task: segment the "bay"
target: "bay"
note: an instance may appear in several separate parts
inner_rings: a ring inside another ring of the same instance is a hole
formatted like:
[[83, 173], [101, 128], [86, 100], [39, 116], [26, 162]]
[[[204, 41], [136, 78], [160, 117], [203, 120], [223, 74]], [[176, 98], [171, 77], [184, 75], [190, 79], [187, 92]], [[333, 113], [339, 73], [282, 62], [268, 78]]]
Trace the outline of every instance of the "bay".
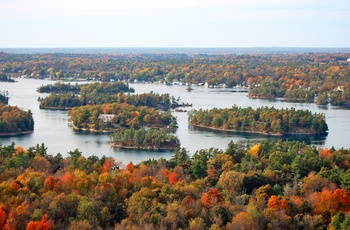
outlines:
[[[25, 110], [32, 110], [35, 124], [33, 133], [29, 135], [10, 137], [0, 137], [1, 145], [8, 145], [13, 142], [25, 148], [44, 143], [48, 149], [48, 153], [53, 155], [60, 153], [65, 157], [69, 151], [78, 149], [87, 157], [93, 155], [100, 156], [111, 156], [121, 163], [126, 164], [130, 162], [137, 163], [145, 160], [162, 158], [171, 159], [172, 151], [165, 151], [161, 152], [140, 150], [128, 150], [111, 147], [108, 134], [97, 134], [75, 131], [68, 125], [68, 115], [67, 111], [44, 110], [39, 109], [38, 97], [45, 97], [49, 94], [42, 94], [35, 91], [40, 85], [52, 84], [56, 82], [45, 80], [21, 79], [14, 83], [0, 82], [0, 91], [5, 90], [9, 92], [9, 104]], [[350, 148], [350, 142], [348, 137], [350, 133], [350, 110], [334, 106], [319, 106], [313, 103], [292, 103], [279, 100], [249, 99], [246, 92], [236, 92], [232, 89], [220, 88], [192, 87], [193, 91], [186, 91], [187, 86], [155, 84], [129, 84], [135, 89], [135, 93], [153, 92], [158, 93], [168, 93], [176, 98], [180, 97], [183, 102], [193, 104], [193, 106], [181, 108], [188, 111], [194, 109], [229, 108], [234, 105], [256, 108], [263, 106], [273, 106], [277, 108], [286, 108], [307, 109], [315, 113], [324, 113], [329, 129], [329, 134], [325, 136], [291, 136], [283, 137], [284, 140], [301, 140], [320, 147]], [[230, 140], [239, 141], [239, 140], [253, 142], [266, 139], [277, 139], [277, 137], [269, 137], [262, 135], [217, 131], [191, 127], [187, 124], [187, 112], [172, 112], [177, 118], [179, 126], [175, 133], [180, 140], [181, 146], [187, 149], [192, 156], [196, 150], [213, 148], [225, 149]]]

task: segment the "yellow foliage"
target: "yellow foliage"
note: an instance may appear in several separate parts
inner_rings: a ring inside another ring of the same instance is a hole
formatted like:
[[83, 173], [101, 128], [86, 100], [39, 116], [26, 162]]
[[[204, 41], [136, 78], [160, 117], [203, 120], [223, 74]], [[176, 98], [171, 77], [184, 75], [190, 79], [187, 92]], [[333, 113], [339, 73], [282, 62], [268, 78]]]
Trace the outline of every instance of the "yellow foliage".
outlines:
[[249, 154], [254, 157], [256, 158], [258, 157], [258, 153], [260, 148], [260, 144], [256, 144], [253, 146], [248, 150], [247, 149], [248, 154]]

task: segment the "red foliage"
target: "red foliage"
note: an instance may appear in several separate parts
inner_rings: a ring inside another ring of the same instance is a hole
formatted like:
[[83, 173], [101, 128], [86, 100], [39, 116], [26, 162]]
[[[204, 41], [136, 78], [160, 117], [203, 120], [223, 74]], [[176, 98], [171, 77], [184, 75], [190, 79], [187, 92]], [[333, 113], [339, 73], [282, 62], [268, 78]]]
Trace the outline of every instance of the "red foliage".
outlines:
[[172, 172], [170, 173], [169, 174], [168, 179], [170, 184], [173, 185], [175, 185], [177, 183], [178, 179], [176, 172]]
[[2, 205], [0, 205], [0, 229], [3, 229], [6, 219], [6, 214], [4, 210], [2, 209]]
[[166, 178], [167, 177], [169, 176], [169, 170], [166, 168], [165, 167], [163, 174]]
[[52, 228], [53, 227], [48, 219], [48, 218], [47, 214], [44, 214], [41, 221], [30, 221], [27, 225], [26, 230], [48, 230]]
[[131, 172], [132, 172], [134, 166], [132, 162], [129, 162], [131, 163], [127, 164], [126, 169]]

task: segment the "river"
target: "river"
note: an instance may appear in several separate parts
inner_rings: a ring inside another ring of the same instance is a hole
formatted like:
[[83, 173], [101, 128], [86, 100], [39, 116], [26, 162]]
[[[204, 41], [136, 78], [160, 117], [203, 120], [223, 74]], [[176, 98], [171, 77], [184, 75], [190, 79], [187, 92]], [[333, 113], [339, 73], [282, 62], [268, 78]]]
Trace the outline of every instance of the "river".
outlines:
[[[36, 89], [41, 85], [54, 84], [55, 82], [46, 80], [18, 79], [16, 83], [8, 83], [0, 82], [0, 91], [7, 90], [10, 98], [9, 105], [16, 105], [22, 109], [32, 111], [35, 124], [33, 134], [14, 137], [0, 137], [1, 145], [8, 145], [13, 142], [25, 148], [44, 143], [48, 149], [48, 153], [53, 155], [60, 153], [66, 157], [68, 152], [77, 149], [86, 157], [93, 155], [100, 156], [111, 156], [119, 162], [126, 164], [130, 162], [137, 163], [145, 160], [162, 158], [171, 159], [172, 151], [155, 152], [157, 151], [128, 150], [111, 147], [108, 134], [93, 134], [75, 131], [68, 125], [68, 116], [66, 111], [39, 110], [38, 97], [45, 97], [49, 94], [36, 93]], [[317, 113], [325, 113], [330, 133], [326, 136], [291, 136], [283, 138], [290, 140], [302, 140], [320, 147], [350, 148], [350, 142], [348, 136], [350, 132], [350, 111], [340, 107], [330, 106], [318, 106], [312, 103], [292, 103], [279, 100], [249, 99], [246, 92], [235, 92], [229, 89], [194, 87], [192, 91], [188, 92], [185, 86], [154, 84], [129, 84], [135, 89], [135, 93], [153, 92], [158, 93], [168, 93], [176, 98], [180, 97], [183, 102], [192, 103], [193, 107], [181, 108], [186, 110], [203, 108], [208, 109], [215, 107], [220, 108], [228, 108], [234, 105], [256, 108], [263, 106], [273, 106], [277, 108], [286, 108], [307, 109]], [[175, 134], [180, 138], [181, 146], [186, 148], [192, 156], [198, 149], [207, 149], [213, 147], [221, 149], [225, 149], [230, 140], [236, 141], [240, 140], [252, 142], [265, 139], [274, 139], [278, 137], [269, 137], [260, 135], [229, 132], [222, 132], [190, 127], [188, 125], [186, 112], [172, 112], [178, 119], [179, 127]]]

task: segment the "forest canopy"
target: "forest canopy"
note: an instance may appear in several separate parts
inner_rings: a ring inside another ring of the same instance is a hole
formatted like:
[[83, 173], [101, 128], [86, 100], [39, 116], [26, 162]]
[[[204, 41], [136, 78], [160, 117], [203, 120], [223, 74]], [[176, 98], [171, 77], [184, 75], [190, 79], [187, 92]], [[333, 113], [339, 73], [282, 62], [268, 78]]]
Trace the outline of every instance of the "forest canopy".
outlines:
[[77, 149], [68, 152], [67, 156], [49, 154], [44, 144], [25, 149], [13, 143], [7, 146], [0, 145], [0, 229], [147, 229], [294, 229], [350, 229], [350, 209], [350, 151], [346, 149], [318, 148], [299, 142], [269, 141], [253, 143], [230, 142], [225, 150], [213, 148], [197, 150], [191, 157], [185, 148], [175, 150], [171, 159], [149, 160], [138, 164], [128, 163], [118, 163], [117, 159], [110, 157], [85, 156]]

